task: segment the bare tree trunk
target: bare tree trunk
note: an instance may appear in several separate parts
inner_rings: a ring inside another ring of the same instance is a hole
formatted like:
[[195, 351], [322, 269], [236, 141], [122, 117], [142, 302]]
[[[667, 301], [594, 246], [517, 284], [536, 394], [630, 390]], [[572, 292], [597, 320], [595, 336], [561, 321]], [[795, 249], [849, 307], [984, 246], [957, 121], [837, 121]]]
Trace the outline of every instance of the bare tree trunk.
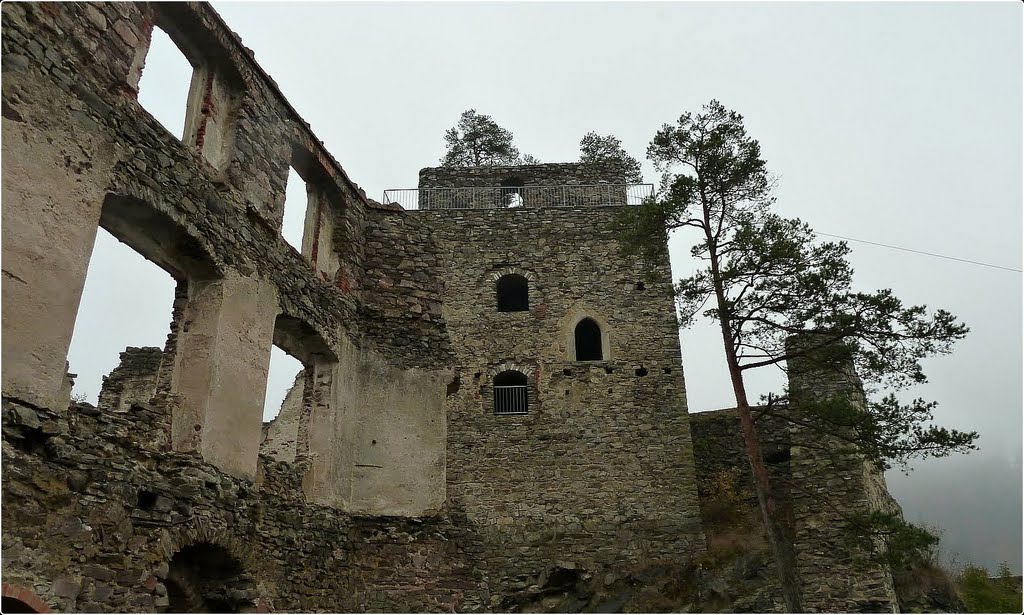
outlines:
[[743, 378], [730, 332], [730, 322], [725, 295], [720, 273], [716, 239], [710, 231], [710, 220], [706, 212], [705, 219], [712, 277], [719, 313], [719, 320], [730, 377], [734, 392], [745, 449], [752, 473], [762, 517], [773, 553], [787, 611], [793, 613], [802, 612], [801, 598], [793, 551], [784, 534], [771, 488], [746, 394]]

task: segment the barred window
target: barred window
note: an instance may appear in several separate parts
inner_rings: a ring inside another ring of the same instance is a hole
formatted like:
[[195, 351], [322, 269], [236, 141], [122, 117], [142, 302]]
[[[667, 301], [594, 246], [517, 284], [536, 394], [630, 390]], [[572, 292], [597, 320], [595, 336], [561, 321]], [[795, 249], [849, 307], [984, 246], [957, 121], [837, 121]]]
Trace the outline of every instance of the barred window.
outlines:
[[527, 378], [525, 374], [514, 370], [509, 370], [496, 375], [493, 380], [494, 404], [494, 414], [526, 414], [528, 410], [528, 395]]
[[600, 327], [596, 321], [590, 318], [583, 318], [576, 326], [574, 335], [575, 343], [575, 359], [578, 361], [599, 361], [603, 359], [602, 342], [602, 336]]
[[497, 284], [497, 310], [500, 312], [506, 312], [527, 311], [529, 308], [528, 291], [528, 281], [524, 276], [516, 274], [507, 274], [498, 279]]

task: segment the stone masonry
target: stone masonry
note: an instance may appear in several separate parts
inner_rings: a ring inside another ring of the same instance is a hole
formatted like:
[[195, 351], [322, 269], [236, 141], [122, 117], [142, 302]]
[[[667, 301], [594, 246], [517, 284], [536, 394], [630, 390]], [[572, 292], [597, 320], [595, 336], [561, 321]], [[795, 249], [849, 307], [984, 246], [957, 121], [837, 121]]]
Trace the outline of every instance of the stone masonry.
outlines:
[[[448, 399], [448, 502], [481, 536], [478, 565], [501, 587], [512, 588], [550, 568], [568, 566], [602, 574], [609, 566], [626, 567], [644, 562], [678, 562], [703, 549], [703, 533], [700, 527], [683, 378], [667, 253], [653, 280], [644, 281], [639, 264], [620, 256], [613, 221], [619, 207], [548, 208], [541, 202], [522, 207], [463, 210], [428, 209], [407, 214], [434, 237], [446, 259], [443, 312], [456, 356], [459, 387]], [[620, 169], [576, 164], [553, 164], [522, 167], [478, 169], [466, 176], [466, 185], [497, 185], [508, 176], [522, 178], [524, 184], [574, 185], [582, 175], [582, 183], [625, 183]], [[528, 414], [520, 416], [495, 415], [493, 377], [509, 369], [527, 376]], [[600, 324], [605, 347], [602, 361], [577, 361], [572, 354], [574, 326], [586, 316]], [[527, 279], [529, 310], [515, 312], [497, 311], [497, 279], [512, 274]], [[450, 169], [423, 169], [419, 188], [465, 188]]]
[[[2, 566], [4, 606], [68, 612], [377, 612], [504, 611], [508, 596], [662, 565], [679, 569], [706, 547], [697, 500], [703, 468], [731, 463], [727, 430], [700, 428], [691, 436], [667, 255], [650, 277], [619, 253], [614, 217], [626, 202], [622, 170], [617, 165], [551, 164], [512, 168], [423, 169], [420, 191], [479, 189], [481, 209], [448, 209], [455, 201], [434, 200], [414, 211], [374, 202], [346, 174], [219, 15], [203, 3], [4, 3], [2, 4]], [[98, 407], [71, 401], [67, 355], [97, 229], [101, 227], [175, 278], [176, 290], [164, 348], [128, 348], [104, 383]], [[828, 528], [836, 518], [794, 495], [791, 529], [812, 608], [889, 608], [887, 571], [850, 568]], [[182, 139], [173, 136], [137, 103], [138, 88], [154, 28], [165, 31], [194, 67]], [[786, 431], [779, 444], [793, 455], [777, 470], [817, 491], [826, 490], [868, 508], [885, 499], [884, 485], [856, 458], [831, 475], [829, 463], [797, 448]], [[274, 344], [303, 363], [278, 420], [261, 423], [270, 352]], [[301, 251], [290, 247], [279, 234], [289, 165], [305, 180], [308, 200]], [[496, 292], [503, 279], [520, 280], [529, 308], [498, 311]], [[496, 414], [495, 396], [504, 386], [520, 394], [521, 412]], [[819, 573], [833, 565], [858, 576], [846, 582]], [[568, 190], [581, 196], [572, 206], [550, 206]], [[511, 374], [526, 384], [495, 384]]]

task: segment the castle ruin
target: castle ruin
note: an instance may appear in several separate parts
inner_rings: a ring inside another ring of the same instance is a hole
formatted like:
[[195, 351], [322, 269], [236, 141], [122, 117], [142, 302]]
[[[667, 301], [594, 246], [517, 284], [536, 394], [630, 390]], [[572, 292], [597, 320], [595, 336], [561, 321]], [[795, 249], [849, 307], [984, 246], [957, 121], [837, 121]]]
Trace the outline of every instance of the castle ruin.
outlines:
[[[688, 415], [667, 253], [647, 279], [637, 263], [620, 255], [612, 219], [637, 196], [613, 163], [421, 170], [418, 189], [375, 202], [348, 177], [217, 13], [200, 3], [3, 4], [3, 286], [3, 592], [5, 609], [100, 612], [281, 611], [504, 611], [516, 607], [509, 595], [645, 566], [682, 564], [706, 549], [697, 488], [701, 475], [723, 465], [744, 465], [729, 412]], [[66, 359], [91, 253], [100, 227], [174, 277], [177, 287], [164, 348], [128, 348], [104, 385], [98, 406], [71, 401]], [[839, 517], [815, 497], [792, 495], [793, 535], [807, 606], [816, 610], [894, 610], [891, 574], [881, 566], [857, 567], [834, 536]], [[137, 101], [137, 88], [154, 26], [166, 31], [195, 67], [182, 140], [169, 133]], [[838, 466], [780, 437], [779, 476], [863, 510], [892, 507], [880, 475], [860, 458]], [[299, 359], [303, 366], [279, 417], [267, 426], [261, 420], [271, 345]], [[295, 168], [307, 184], [308, 204], [301, 252], [289, 247], [280, 234], [288, 166]], [[838, 383], [857, 395], [856, 377]]]

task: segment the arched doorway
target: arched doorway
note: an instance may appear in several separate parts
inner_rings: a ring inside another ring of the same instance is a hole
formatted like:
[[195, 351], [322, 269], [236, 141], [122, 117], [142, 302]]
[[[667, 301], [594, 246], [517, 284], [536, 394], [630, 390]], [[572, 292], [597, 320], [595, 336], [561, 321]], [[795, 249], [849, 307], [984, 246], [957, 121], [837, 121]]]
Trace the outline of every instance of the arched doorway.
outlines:
[[35, 613], [39, 612], [34, 609], [28, 604], [16, 598], [5, 596], [3, 596], [0, 602], [0, 612], [5, 614], [12, 613], [18, 613], [22, 614], [27, 613]]
[[185, 546], [176, 553], [169, 563], [169, 569], [165, 584], [167, 588], [169, 604], [165, 611], [171, 613], [235, 613], [254, 612], [255, 584], [238, 559], [221, 546], [207, 542]]
[[31, 590], [26, 587], [10, 584], [6, 582], [2, 584], [2, 600], [0, 600], [0, 612], [5, 613], [51, 613], [50, 608]]

